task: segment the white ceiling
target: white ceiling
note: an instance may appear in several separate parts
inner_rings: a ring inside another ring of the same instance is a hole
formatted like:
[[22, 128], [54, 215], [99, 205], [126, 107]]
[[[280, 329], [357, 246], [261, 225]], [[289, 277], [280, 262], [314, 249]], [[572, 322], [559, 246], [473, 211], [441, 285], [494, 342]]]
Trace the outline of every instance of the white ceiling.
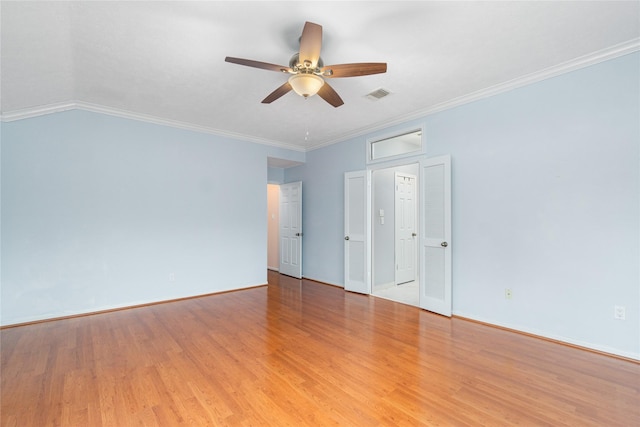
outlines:
[[[17, 2], [1, 1], [1, 109], [3, 121], [72, 108], [82, 108], [232, 136], [302, 150], [325, 145], [585, 65], [640, 49], [640, 2], [585, 1], [437, 2], [428, 1], [288, 2], [257, 1], [145, 2]], [[357, 62], [388, 62], [386, 74], [328, 80], [346, 104], [335, 109], [317, 96], [305, 100], [291, 92], [271, 104], [261, 104], [261, 100], [287, 79], [284, 74], [224, 62], [226, 55], [285, 65], [298, 48], [298, 39], [305, 21], [321, 24], [324, 30], [322, 57], [326, 65]], [[366, 98], [366, 94], [382, 87], [392, 94], [376, 102]]]

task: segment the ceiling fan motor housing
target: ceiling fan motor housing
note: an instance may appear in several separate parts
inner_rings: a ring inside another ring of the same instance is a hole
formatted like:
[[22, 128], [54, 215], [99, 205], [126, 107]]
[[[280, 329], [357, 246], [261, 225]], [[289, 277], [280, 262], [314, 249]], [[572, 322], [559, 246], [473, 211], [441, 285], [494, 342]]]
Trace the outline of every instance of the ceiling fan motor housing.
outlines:
[[313, 70], [310, 63], [301, 63], [299, 57], [299, 53], [295, 53], [291, 58], [289, 62], [289, 67], [296, 72], [305, 73], [305, 69], [310, 71], [306, 71], [307, 74], [322, 74], [321, 69], [324, 65], [323, 59], [319, 57], [316, 66]]

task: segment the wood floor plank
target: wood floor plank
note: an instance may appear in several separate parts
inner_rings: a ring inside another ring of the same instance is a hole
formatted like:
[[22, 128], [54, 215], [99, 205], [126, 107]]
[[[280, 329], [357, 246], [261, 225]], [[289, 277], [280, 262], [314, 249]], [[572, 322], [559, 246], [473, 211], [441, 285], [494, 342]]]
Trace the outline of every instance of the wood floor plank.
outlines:
[[0, 426], [7, 426], [221, 426], [432, 426], [513, 426], [640, 426], [640, 364], [635, 363], [460, 319], [451, 319], [387, 300], [345, 292], [339, 288], [305, 280], [299, 280], [269, 272], [269, 286], [113, 312], [4, 329], [0, 330]]

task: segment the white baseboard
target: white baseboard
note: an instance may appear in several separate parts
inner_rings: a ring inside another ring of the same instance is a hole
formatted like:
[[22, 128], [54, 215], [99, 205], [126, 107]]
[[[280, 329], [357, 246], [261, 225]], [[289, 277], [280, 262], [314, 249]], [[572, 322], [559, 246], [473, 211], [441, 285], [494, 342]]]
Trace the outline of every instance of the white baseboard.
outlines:
[[453, 314], [458, 317], [476, 321], [515, 331], [524, 333], [555, 341], [562, 342], [571, 345], [600, 352], [640, 361], [640, 353], [630, 352], [610, 347], [574, 339], [554, 334], [547, 333], [543, 331], [496, 321], [491, 319], [488, 319], [473, 315], [469, 315], [462, 312], [454, 311]]
[[211, 292], [201, 294], [178, 296], [156, 300], [144, 300], [128, 302], [123, 304], [105, 305], [85, 310], [66, 310], [58, 312], [32, 316], [26, 316], [19, 318], [11, 319], [5, 323], [1, 323], [0, 327], [11, 327], [24, 325], [34, 323], [62, 320], [77, 317], [87, 316], [123, 310], [141, 308], [152, 305], [163, 304], [185, 300], [199, 298], [223, 293], [246, 290], [257, 287], [266, 286], [266, 283], [249, 284], [231, 288], [217, 289]]

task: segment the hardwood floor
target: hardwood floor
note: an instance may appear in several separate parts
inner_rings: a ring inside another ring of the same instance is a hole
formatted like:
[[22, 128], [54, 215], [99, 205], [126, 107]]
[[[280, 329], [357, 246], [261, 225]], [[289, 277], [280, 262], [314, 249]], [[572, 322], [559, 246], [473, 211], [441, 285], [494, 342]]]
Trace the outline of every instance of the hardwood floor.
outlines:
[[348, 293], [339, 288], [308, 281], [289, 278], [269, 272], [269, 286], [115, 312], [4, 329], [1, 333], [1, 426], [173, 426], [177, 425], [304, 426], [419, 426], [505, 425], [640, 426], [640, 365], [455, 318], [449, 319], [384, 299]]

